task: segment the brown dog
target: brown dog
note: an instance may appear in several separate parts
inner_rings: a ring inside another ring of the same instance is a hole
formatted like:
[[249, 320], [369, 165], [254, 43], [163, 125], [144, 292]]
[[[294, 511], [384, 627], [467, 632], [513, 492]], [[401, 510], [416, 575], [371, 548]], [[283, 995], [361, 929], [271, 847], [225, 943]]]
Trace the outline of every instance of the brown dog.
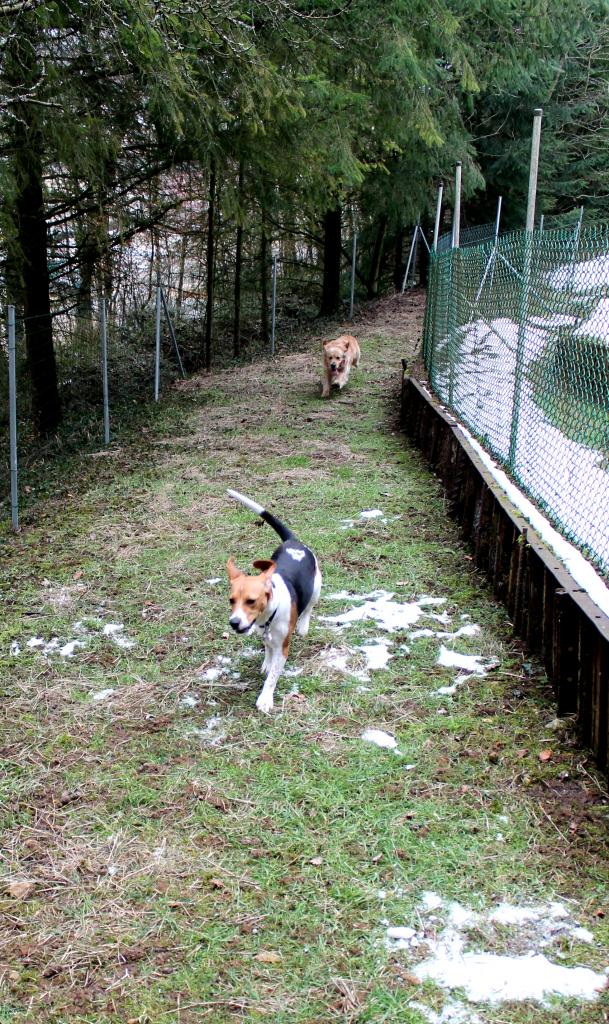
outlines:
[[348, 381], [351, 367], [360, 365], [360, 349], [356, 338], [350, 335], [342, 335], [336, 339], [324, 342], [322, 346], [323, 350], [323, 360], [324, 376], [322, 382], [322, 397], [326, 398], [330, 396], [330, 390], [333, 385], [342, 389]]

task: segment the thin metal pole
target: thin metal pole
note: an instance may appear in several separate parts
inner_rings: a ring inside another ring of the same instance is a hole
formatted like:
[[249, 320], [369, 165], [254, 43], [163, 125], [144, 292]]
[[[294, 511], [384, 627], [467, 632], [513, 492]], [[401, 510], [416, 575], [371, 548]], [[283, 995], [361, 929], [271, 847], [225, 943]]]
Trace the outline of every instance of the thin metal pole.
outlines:
[[539, 230], [540, 234], [543, 234], [544, 228], [544, 214], [541, 214], [540, 219]]
[[413, 235], [408, 259], [406, 269], [402, 283], [401, 294], [404, 294], [409, 274], [414, 251], [415, 249], [417, 236], [419, 231], [419, 220], [418, 218]]
[[461, 197], [462, 165], [460, 161], [456, 163], [455, 178], [455, 187], [454, 206], [452, 232], [452, 248], [459, 248], [460, 240], [460, 221]]
[[532, 136], [526, 227], [524, 242], [522, 285], [519, 308], [518, 335], [514, 376], [514, 394], [510, 435], [509, 464], [511, 471], [515, 475], [518, 452], [519, 427], [525, 366], [526, 334], [533, 249], [533, 238], [538, 168], [541, 133], [542, 108], [536, 108], [534, 112]]
[[575, 236], [575, 241], [576, 247], [579, 242], [584, 212], [584, 208], [583, 204], [580, 208], [578, 221], [577, 224]]
[[15, 315], [15, 305], [8, 305], [8, 360], [9, 382], [9, 418], [10, 452], [11, 506], [11, 515], [12, 527], [15, 532], [19, 531], [18, 466], [17, 439], [17, 417], [16, 358]]
[[272, 314], [271, 337], [271, 355], [275, 356], [275, 340], [276, 318], [276, 300], [277, 278], [277, 255], [273, 255], [272, 274]]
[[186, 379], [186, 375], [182, 361], [180, 351], [178, 345], [176, 336], [163, 289], [161, 288], [161, 299], [170, 336], [178, 362], [182, 378], [182, 379]]
[[357, 246], [357, 232], [353, 232], [352, 255], [351, 276], [350, 291], [350, 306], [349, 319], [353, 320], [355, 283], [356, 266]]
[[110, 437], [109, 403], [108, 386], [108, 360], [107, 331], [106, 298], [102, 296], [100, 304], [100, 324], [101, 346], [101, 359], [103, 403], [104, 443], [109, 445]]
[[156, 295], [155, 339], [155, 361], [154, 384], [154, 401], [159, 402], [160, 382], [160, 366], [161, 344], [161, 287], [157, 282]]
[[502, 207], [502, 196], [498, 197], [495, 225], [494, 240], [496, 246], [498, 239]]
[[443, 184], [440, 182], [438, 189], [434, 229], [432, 249], [435, 253], [437, 247], [441, 217], [442, 200], [443, 192]]
[[541, 132], [541, 127], [543, 111], [540, 107], [534, 110], [530, 163], [528, 195], [526, 222], [526, 231], [530, 232], [534, 231], [536, 198]]

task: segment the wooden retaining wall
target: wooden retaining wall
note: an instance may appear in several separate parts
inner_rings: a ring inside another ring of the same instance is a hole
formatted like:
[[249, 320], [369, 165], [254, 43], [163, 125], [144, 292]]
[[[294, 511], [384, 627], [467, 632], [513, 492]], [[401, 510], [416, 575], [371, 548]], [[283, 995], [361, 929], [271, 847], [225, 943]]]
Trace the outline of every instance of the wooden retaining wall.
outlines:
[[541, 657], [554, 688], [559, 715], [576, 714], [583, 742], [593, 750], [600, 770], [606, 771], [609, 763], [609, 619], [577, 584], [535, 531], [513, 506], [463, 435], [456, 430], [454, 422], [418, 381], [403, 374], [401, 420], [405, 432], [421, 449], [445, 487], [450, 513], [461, 525], [464, 537], [471, 542], [476, 565], [487, 574], [497, 597], [506, 605], [515, 629], [533, 652]]

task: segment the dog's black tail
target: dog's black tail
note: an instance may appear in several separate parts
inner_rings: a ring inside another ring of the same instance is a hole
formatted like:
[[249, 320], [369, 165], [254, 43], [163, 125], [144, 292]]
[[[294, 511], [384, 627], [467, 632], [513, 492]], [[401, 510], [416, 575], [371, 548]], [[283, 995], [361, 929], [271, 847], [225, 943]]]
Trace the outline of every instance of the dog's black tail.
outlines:
[[266, 510], [258, 503], [238, 492], [230, 489], [227, 492], [230, 497], [239, 502], [248, 509], [261, 517], [267, 524], [271, 526], [280, 537], [282, 541], [287, 541], [295, 537], [291, 530], [276, 517]]

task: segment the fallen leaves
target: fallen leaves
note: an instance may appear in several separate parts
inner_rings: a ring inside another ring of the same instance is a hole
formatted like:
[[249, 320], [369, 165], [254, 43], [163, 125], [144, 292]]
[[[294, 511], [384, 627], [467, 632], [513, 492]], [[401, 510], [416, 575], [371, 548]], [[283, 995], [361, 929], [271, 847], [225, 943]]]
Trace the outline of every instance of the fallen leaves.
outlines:
[[259, 962], [269, 964], [276, 964], [281, 962], [282, 958], [278, 952], [264, 950], [254, 955], [253, 959]]
[[549, 748], [541, 750], [538, 756], [540, 762], [544, 763], [549, 761], [553, 755], [553, 751]]
[[6, 889], [7, 893], [14, 899], [19, 901], [23, 901], [29, 898], [34, 892], [37, 884], [31, 880], [16, 880], [7, 884]]

